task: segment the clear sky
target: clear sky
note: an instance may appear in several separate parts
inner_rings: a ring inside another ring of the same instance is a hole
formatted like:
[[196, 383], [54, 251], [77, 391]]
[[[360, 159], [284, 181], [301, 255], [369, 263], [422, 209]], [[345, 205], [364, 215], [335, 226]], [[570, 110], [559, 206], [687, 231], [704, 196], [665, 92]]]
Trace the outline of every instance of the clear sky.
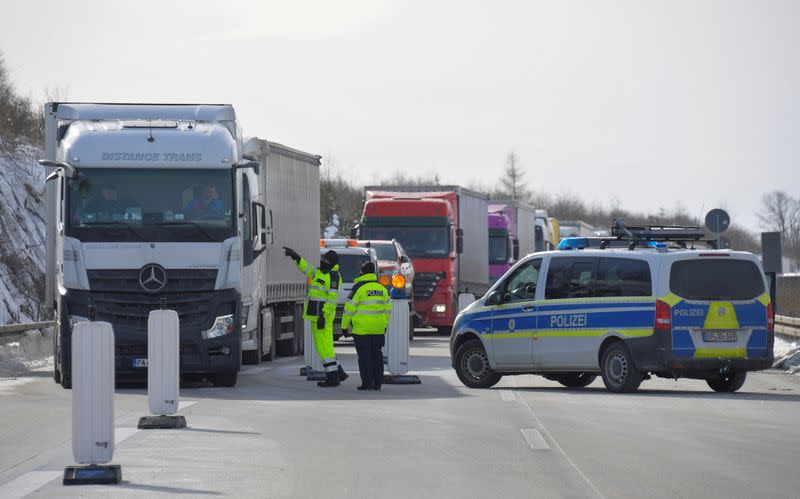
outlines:
[[733, 221], [757, 230], [755, 214], [763, 192], [778, 188], [800, 197], [800, 1], [644, 1], [396, 1], [247, 2], [233, 1], [24, 1], [0, 3], [0, 45], [17, 87], [40, 103], [47, 94], [65, 100], [135, 102], [221, 102], [234, 104], [245, 132], [333, 158], [338, 169], [363, 183], [399, 170], [415, 175], [437, 172], [445, 183], [496, 185], [509, 150], [517, 152], [532, 189], [554, 193], [569, 191], [589, 201], [607, 205], [612, 198], [628, 209], [651, 211], [681, 204], [693, 214], [719, 205], [731, 211]]

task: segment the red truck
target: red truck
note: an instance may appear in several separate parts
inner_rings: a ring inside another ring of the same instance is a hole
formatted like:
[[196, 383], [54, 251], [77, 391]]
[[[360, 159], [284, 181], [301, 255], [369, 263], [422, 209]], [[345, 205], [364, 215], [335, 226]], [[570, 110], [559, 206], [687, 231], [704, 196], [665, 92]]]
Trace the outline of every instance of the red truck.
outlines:
[[398, 239], [413, 262], [415, 273], [413, 288], [415, 303], [416, 325], [420, 327], [435, 327], [443, 334], [449, 334], [458, 311], [458, 294], [470, 293], [478, 297], [483, 295], [489, 288], [488, 247], [487, 196], [456, 186], [370, 186], [365, 188], [365, 201], [362, 218], [358, 230], [360, 239]]

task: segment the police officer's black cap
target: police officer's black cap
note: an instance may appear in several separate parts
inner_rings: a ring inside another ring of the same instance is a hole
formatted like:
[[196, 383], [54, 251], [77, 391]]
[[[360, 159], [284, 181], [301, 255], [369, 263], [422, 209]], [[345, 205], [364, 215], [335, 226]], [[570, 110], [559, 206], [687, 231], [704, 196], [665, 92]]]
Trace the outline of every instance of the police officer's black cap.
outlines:
[[374, 263], [370, 261], [363, 263], [360, 269], [361, 274], [371, 274], [376, 272], [376, 269]]
[[333, 266], [337, 265], [339, 262], [339, 258], [338, 254], [334, 251], [332, 250], [328, 250], [322, 257], [326, 260]]

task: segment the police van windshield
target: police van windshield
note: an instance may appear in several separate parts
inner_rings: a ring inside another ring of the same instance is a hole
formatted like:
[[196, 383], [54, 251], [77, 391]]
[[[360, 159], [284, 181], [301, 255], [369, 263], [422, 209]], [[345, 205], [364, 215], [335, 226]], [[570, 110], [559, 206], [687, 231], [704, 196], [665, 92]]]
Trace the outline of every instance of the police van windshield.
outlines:
[[733, 260], [726, 258], [720, 258], [712, 259], [704, 258], [689, 260], [677, 261], [672, 264], [670, 274], [670, 288], [673, 293], [685, 299], [692, 300], [750, 300], [756, 298], [765, 292], [764, 284], [761, 273], [755, 263], [745, 260]]
[[363, 264], [371, 260], [368, 255], [344, 254], [339, 254], [339, 272], [343, 282], [352, 283], [360, 274], [360, 269]]
[[393, 243], [372, 243], [371, 246], [376, 251], [378, 260], [394, 261], [398, 259], [397, 254], [395, 247]]
[[82, 241], [136, 240], [159, 241], [221, 241], [234, 235], [232, 175], [229, 170], [93, 169], [85, 168], [79, 171], [79, 176], [70, 181], [67, 194], [67, 209], [65, 215], [69, 233]]

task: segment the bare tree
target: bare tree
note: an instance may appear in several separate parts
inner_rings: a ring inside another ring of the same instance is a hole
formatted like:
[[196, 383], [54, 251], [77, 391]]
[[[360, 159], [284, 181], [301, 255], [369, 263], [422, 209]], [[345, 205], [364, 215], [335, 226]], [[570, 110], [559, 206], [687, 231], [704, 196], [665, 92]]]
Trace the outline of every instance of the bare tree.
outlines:
[[763, 226], [781, 233], [783, 254], [790, 259], [795, 267], [800, 266], [800, 199], [793, 198], [784, 191], [776, 190], [762, 196], [762, 210], [757, 215]]
[[515, 152], [511, 151], [506, 158], [506, 167], [504, 171], [504, 175], [500, 181], [501, 188], [514, 200], [527, 200], [529, 193], [526, 185], [523, 179], [525, 172], [520, 165], [519, 158]]

